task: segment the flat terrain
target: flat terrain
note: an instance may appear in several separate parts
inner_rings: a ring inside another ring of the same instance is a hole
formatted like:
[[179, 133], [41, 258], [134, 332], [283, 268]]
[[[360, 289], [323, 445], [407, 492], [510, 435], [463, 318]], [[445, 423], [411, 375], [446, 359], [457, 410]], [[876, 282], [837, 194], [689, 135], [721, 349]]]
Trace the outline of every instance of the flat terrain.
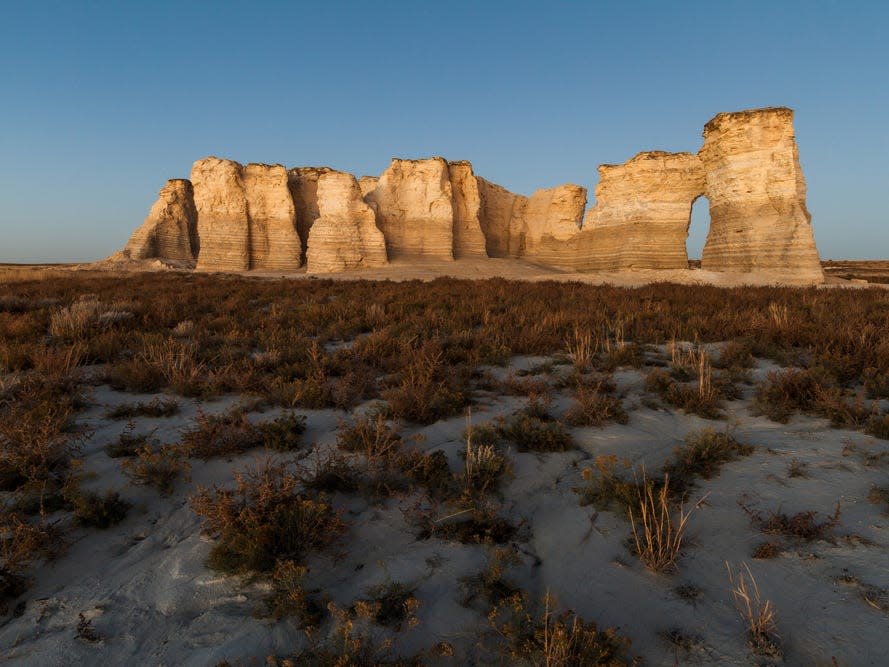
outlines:
[[[889, 569], [889, 294], [879, 289], [841, 290], [654, 285], [630, 289], [569, 283], [439, 279], [426, 282], [299, 281], [166, 273], [120, 276], [89, 273], [8, 284], [0, 297], [0, 610], [0, 643], [7, 664], [263, 664], [269, 655], [309, 665], [630, 664], [639, 657], [648, 665], [881, 665], [889, 648]], [[688, 514], [683, 538], [665, 561], [651, 558], [642, 521], [648, 491], [672, 527], [646, 533], [661, 547]], [[740, 580], [759, 587], [753, 610], [775, 609], [774, 619], [753, 633], [738, 592]]]

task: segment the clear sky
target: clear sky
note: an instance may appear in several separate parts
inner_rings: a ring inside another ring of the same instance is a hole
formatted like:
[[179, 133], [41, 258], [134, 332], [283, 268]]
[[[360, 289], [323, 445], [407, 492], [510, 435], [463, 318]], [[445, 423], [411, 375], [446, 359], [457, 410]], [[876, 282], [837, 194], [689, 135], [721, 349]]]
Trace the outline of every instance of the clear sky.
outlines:
[[[335, 2], [47, 2], [0, 0], [0, 262], [90, 261], [119, 250], [144, 218], [166, 178], [188, 177], [193, 161], [211, 154], [244, 162], [330, 166], [360, 174], [379, 174], [393, 157], [441, 156], [471, 161], [477, 173], [522, 194], [572, 181], [589, 188], [592, 204], [598, 164], [622, 162], [642, 150], [697, 151], [704, 123], [718, 112], [781, 104], [796, 110], [795, 126], [818, 246], [823, 258], [889, 258], [889, 2], [752, 1], [662, 2], [461, 2]], [[693, 213], [690, 255], [699, 257], [709, 217], [701, 199]]]

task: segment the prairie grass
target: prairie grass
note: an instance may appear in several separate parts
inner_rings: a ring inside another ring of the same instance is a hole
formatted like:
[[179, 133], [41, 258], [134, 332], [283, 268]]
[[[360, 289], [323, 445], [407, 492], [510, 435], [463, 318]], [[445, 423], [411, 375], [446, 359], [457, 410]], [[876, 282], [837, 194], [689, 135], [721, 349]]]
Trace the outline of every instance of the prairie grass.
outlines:
[[735, 607], [745, 626], [749, 644], [755, 653], [780, 659], [783, 653], [777, 628], [776, 611], [770, 600], [763, 600], [756, 580], [746, 563], [734, 573], [730, 565], [726, 563], [732, 597]]
[[671, 498], [668, 475], [660, 485], [648, 480], [643, 475], [641, 487], [637, 489], [637, 497], [633, 505], [628, 509], [633, 535], [634, 549], [640, 560], [648, 569], [657, 572], [666, 572], [674, 569], [681, 550], [691, 512], [686, 512], [682, 506], [675, 503]]

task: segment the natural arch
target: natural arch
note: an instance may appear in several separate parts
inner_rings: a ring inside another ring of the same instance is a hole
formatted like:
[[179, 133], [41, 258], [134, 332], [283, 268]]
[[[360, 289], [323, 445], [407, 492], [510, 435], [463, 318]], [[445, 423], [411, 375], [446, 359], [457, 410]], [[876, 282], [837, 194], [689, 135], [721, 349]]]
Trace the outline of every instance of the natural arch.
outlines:
[[692, 203], [686, 237], [686, 253], [691, 266], [697, 267], [702, 257], [704, 246], [709, 232], [710, 222], [709, 200], [703, 195], [699, 195]]

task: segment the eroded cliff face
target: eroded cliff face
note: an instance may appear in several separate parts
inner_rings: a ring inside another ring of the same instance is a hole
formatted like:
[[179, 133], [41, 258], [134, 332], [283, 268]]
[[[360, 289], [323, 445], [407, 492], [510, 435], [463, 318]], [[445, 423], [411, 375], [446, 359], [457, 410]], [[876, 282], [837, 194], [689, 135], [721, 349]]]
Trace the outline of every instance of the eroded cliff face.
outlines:
[[288, 170], [288, 183], [296, 213], [298, 234], [303, 246], [303, 257], [305, 258], [308, 239], [311, 227], [320, 215], [317, 196], [318, 181], [322, 175], [333, 172], [333, 169], [326, 167], [298, 167]]
[[249, 269], [249, 227], [246, 196], [241, 183], [241, 165], [233, 161], [210, 157], [194, 162], [191, 173], [195, 204], [198, 215], [198, 235], [201, 246], [197, 259], [197, 269], [204, 271], [240, 271]]
[[351, 174], [330, 171], [319, 176], [316, 189], [319, 215], [310, 229], [308, 237], [307, 273], [323, 273], [384, 266], [387, 262], [385, 238], [377, 226], [374, 212], [363, 200], [359, 184]]
[[806, 205], [806, 186], [799, 162], [793, 127], [793, 111], [786, 108], [768, 108], [716, 115], [704, 128], [704, 144], [699, 153], [706, 176], [706, 194], [709, 201], [711, 223], [702, 258], [702, 269], [742, 272], [767, 270], [780, 272], [795, 277], [801, 282], [822, 282], [823, 275]]
[[289, 191], [287, 170], [281, 165], [247, 164], [242, 170], [241, 179], [246, 197], [249, 227], [249, 269], [276, 271], [293, 271], [301, 266], [302, 244], [297, 233], [294, 203]]
[[389, 167], [381, 174], [375, 188], [367, 193], [366, 200], [376, 212], [378, 226], [385, 236], [389, 259], [412, 258], [453, 259], [453, 236], [454, 218], [451, 187], [448, 164], [442, 157], [417, 160], [393, 159]]
[[137, 260], [156, 258], [183, 261], [194, 261], [198, 249], [197, 228], [197, 214], [194, 203], [192, 183], [185, 179], [170, 179], [158, 193], [159, 197], [153, 205], [143, 224], [133, 233], [123, 251], [125, 257]]
[[596, 189], [596, 205], [587, 211], [583, 223], [583, 229], [570, 247], [560, 253], [557, 248], [549, 248], [550, 255], [554, 260], [561, 255], [567, 260], [559, 264], [581, 271], [614, 271], [634, 269], [688, 269], [686, 246], [692, 204], [704, 191], [704, 174], [700, 160], [693, 153], [642, 152], [621, 165], [602, 165], [598, 168], [600, 179]]
[[510, 245], [513, 256], [524, 257], [537, 261], [550, 262], [551, 258], [549, 248], [573, 237], [579, 232], [582, 223], [586, 201], [586, 189], [577, 185], [567, 184], [553, 188], [537, 190], [528, 198], [518, 225], [514, 230]]
[[515, 257], [519, 251], [517, 238], [513, 231], [520, 228], [523, 215], [529, 198], [511, 192], [502, 186], [492, 183], [481, 177], [476, 177], [480, 198], [480, 225], [486, 240], [486, 249], [489, 256], [499, 258]]
[[470, 258], [487, 258], [485, 235], [482, 231], [479, 217], [481, 204], [478, 184], [469, 161], [456, 161], [447, 163], [452, 194], [453, 224], [453, 254], [455, 259]]
[[824, 281], [805, 203], [806, 192], [789, 108], [769, 108], [717, 115], [704, 129], [704, 144], [698, 154], [652, 151], [640, 153], [621, 165], [600, 165], [595, 206], [583, 215], [587, 190], [572, 184], [537, 191], [530, 197], [516, 194], [475, 175], [469, 161], [449, 162], [439, 157], [417, 160], [394, 159], [380, 177], [355, 177], [326, 167], [302, 167], [286, 170], [281, 165], [242, 164], [212, 157], [194, 163], [191, 180], [169, 180], [145, 221], [120, 254], [122, 259], [194, 260], [200, 270], [237, 271], [254, 269], [292, 272], [310, 255], [310, 272], [326, 272], [381, 265], [388, 259], [518, 258], [578, 272], [687, 269], [686, 244], [692, 204], [702, 194], [710, 200], [711, 226], [703, 256], [703, 268], [712, 271], [768, 274], [784, 282], [815, 283]]

